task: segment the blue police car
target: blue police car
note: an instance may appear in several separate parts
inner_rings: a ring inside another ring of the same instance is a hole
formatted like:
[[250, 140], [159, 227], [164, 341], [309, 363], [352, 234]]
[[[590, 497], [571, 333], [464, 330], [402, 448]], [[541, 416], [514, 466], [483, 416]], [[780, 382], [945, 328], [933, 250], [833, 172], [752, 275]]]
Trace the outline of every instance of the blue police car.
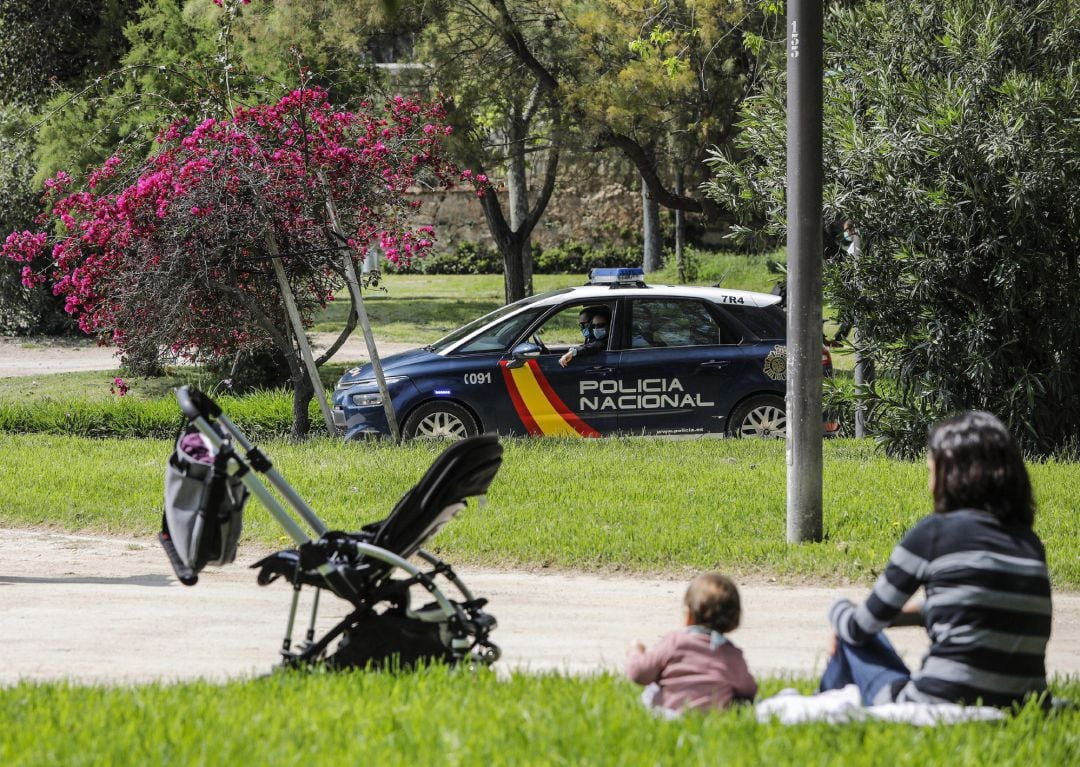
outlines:
[[[431, 345], [382, 359], [384, 374], [403, 438], [430, 437], [458, 438], [485, 432], [513, 435], [601, 436], [615, 434], [691, 435], [722, 434], [739, 437], [782, 437], [786, 435], [785, 394], [785, 315], [778, 296], [722, 288], [646, 285], [640, 270], [593, 270], [589, 285], [551, 291], [504, 306], [456, 330]], [[381, 396], [370, 364], [351, 369], [338, 382], [333, 398], [335, 419], [347, 439], [389, 434]], [[600, 315], [609, 320], [607, 336], [599, 342], [584, 319]], [[566, 355], [569, 349], [581, 349], [585, 340], [590, 354]], [[831, 359], [823, 348], [823, 366], [831, 373]]]

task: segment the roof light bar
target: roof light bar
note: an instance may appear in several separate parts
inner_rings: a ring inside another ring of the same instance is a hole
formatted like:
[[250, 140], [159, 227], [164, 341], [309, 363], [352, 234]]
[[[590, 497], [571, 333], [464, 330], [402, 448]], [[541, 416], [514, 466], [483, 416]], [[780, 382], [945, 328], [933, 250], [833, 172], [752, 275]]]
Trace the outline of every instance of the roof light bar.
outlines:
[[609, 285], [613, 286], [626, 285], [644, 285], [644, 270], [639, 267], [636, 268], [595, 268], [589, 271], [589, 285]]

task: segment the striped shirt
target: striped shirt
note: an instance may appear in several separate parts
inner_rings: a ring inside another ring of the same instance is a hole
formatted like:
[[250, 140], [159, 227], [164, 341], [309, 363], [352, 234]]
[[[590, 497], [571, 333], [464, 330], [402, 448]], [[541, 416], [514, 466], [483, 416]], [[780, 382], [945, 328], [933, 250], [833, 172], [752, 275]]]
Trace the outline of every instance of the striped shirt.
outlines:
[[1051, 595], [1044, 548], [1034, 531], [1024, 526], [1007, 526], [990, 513], [969, 509], [928, 516], [914, 526], [892, 552], [888, 564], [865, 602], [857, 606], [843, 599], [830, 608], [830, 620], [839, 638], [856, 646], [887, 627], [919, 586], [926, 588], [923, 619], [932, 644], [920, 670], [913, 674], [900, 699], [943, 700], [972, 703], [979, 699], [988, 705], [1005, 706], [1046, 689], [1045, 650], [1051, 627]]

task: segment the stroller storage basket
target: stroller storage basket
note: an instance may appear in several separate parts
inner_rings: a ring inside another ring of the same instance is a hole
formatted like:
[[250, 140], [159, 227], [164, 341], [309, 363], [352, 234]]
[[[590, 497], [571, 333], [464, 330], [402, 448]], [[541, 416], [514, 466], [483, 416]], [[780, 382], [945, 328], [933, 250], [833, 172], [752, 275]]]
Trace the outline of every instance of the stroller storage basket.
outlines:
[[[353, 533], [330, 530], [257, 448], [253, 446], [212, 400], [194, 388], [182, 387], [175, 394], [187, 421], [166, 472], [166, 510], [161, 540], [179, 579], [189, 586], [197, 581], [196, 573], [208, 564], [228, 564], [235, 556], [243, 505], [249, 491], [265, 506], [297, 545], [256, 562], [260, 586], [280, 579], [293, 587], [282, 652], [284, 666], [324, 665], [329, 668], [411, 666], [434, 661], [492, 663], [501, 653], [488, 637], [497, 621], [483, 609], [487, 600], [475, 597], [447, 564], [421, 547], [465, 506], [468, 497], [484, 495], [502, 463], [502, 447], [491, 434], [452, 443], [386, 517]], [[325, 590], [350, 603], [349, 614], [317, 639], [316, 624], [319, 596]], [[300, 593], [306, 587], [316, 590], [305, 639], [293, 648], [293, 633]], [[412, 590], [425, 593], [432, 602], [414, 609], [410, 596]], [[282, 505], [258, 474], [286, 501]], [[457, 593], [452, 599], [444, 590], [447, 582]]]
[[192, 581], [206, 565], [225, 565], [234, 561], [242, 524], [243, 507], [247, 498], [247, 490], [238, 478], [227, 473], [227, 451], [215, 454], [196, 431], [183, 430], [165, 468], [165, 503], [161, 540], [186, 569], [184, 581]]

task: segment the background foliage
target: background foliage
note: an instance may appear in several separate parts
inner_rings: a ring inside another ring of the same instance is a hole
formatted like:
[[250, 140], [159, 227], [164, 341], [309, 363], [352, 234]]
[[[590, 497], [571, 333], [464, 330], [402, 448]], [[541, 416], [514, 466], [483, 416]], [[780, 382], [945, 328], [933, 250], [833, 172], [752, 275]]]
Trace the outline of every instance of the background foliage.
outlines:
[[[928, 423], [963, 408], [982, 408], [1002, 415], [1028, 447], [1050, 452], [1080, 430], [1080, 323], [1080, 280], [1075, 243], [1080, 236], [1080, 122], [1075, 118], [1079, 93], [1075, 54], [1080, 48], [1080, 6], [1068, 0], [1017, 3], [1006, 0], [927, 0], [919, 3], [873, 3], [835, 7], [826, 19], [825, 144], [825, 221], [851, 217], [863, 235], [863, 252], [853, 259], [834, 247], [826, 271], [826, 301], [859, 326], [863, 351], [877, 366], [878, 383], [865, 392], [873, 429], [891, 450], [911, 455], [923, 447]], [[784, 77], [776, 71], [763, 93], [745, 105], [738, 144], [744, 156], [714, 153], [711, 193], [724, 204], [742, 209], [746, 221], [761, 217], [774, 232], [784, 229]]]

